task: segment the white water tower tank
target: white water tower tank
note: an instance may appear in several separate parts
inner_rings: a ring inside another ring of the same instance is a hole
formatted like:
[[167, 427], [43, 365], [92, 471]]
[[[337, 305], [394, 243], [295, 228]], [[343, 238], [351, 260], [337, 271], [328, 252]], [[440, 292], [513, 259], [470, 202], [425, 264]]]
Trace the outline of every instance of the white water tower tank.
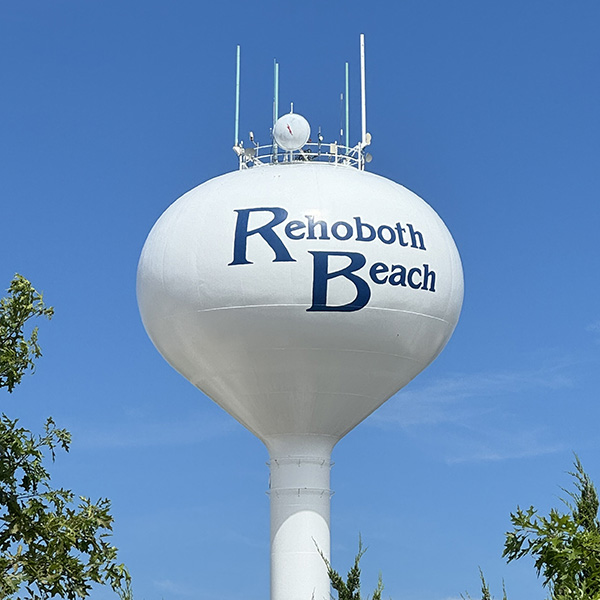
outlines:
[[326, 569], [317, 547], [329, 558], [330, 465], [332, 448], [341, 438], [430, 364], [443, 349], [457, 324], [463, 297], [463, 276], [459, 255], [450, 233], [436, 212], [413, 192], [387, 179], [365, 171], [362, 143], [349, 150], [334, 144], [290, 151], [276, 148], [245, 150], [239, 146], [240, 170], [210, 180], [183, 195], [164, 212], [148, 236], [139, 262], [137, 288], [139, 306], [145, 328], [160, 353], [178, 371], [264, 442], [270, 454], [271, 548], [271, 600], [328, 600], [329, 584]]

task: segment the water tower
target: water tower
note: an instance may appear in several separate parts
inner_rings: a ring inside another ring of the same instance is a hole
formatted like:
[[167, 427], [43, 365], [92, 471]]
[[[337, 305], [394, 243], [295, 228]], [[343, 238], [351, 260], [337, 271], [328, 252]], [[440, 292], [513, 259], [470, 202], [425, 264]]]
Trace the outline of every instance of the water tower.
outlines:
[[275, 69], [275, 91], [272, 142], [267, 147], [252, 143], [245, 148], [238, 136], [239, 110], [239, 51], [238, 47], [235, 144], [240, 169], [200, 184], [173, 203], [156, 222], [145, 243], [138, 268], [137, 295], [144, 326], [157, 349], [173, 367], [265, 443], [270, 456], [271, 552], [271, 600], [328, 600], [330, 588], [325, 565], [317, 549], [330, 556], [330, 469], [332, 448], [345, 435], [431, 363], [444, 347], [457, 324], [463, 297], [463, 278], [460, 257], [449, 231], [435, 211], [414, 193], [394, 182], [365, 170], [371, 138], [366, 129], [364, 40], [361, 35], [361, 140], [352, 147], [348, 140], [348, 82], [346, 77], [346, 128], [336, 142], [310, 141], [310, 124], [298, 113], [278, 114], [278, 64]]

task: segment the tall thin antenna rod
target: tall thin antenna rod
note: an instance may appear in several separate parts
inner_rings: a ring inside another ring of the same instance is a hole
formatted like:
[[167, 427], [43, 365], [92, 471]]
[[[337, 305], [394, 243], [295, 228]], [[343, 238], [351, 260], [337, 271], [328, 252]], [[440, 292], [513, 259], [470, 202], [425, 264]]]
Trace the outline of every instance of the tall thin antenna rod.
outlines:
[[274, 58], [274, 92], [273, 115], [273, 126], [278, 118], [279, 93], [279, 63]]
[[344, 94], [343, 91], [340, 95], [340, 109], [339, 138], [339, 143], [342, 144], [344, 137], [344, 129], [345, 125], [344, 120]]
[[235, 146], [237, 146], [239, 141], [239, 120], [240, 98], [240, 45], [237, 45], [236, 70], [236, 86], [235, 109]]
[[365, 65], [365, 47], [364, 34], [360, 34], [360, 49], [361, 71], [361, 121], [362, 129], [361, 142], [364, 146], [366, 143], [366, 135], [367, 131], [366, 126], [366, 88]]
[[349, 144], [349, 64], [347, 61], [345, 64], [345, 145], [348, 150]]

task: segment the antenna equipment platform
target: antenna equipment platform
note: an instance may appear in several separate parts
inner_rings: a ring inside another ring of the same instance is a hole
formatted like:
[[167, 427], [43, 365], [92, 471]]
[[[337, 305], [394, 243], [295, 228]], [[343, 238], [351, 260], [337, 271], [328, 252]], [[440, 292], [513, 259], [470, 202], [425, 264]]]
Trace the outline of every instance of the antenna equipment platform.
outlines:
[[366, 131], [366, 78], [364, 33], [360, 35], [361, 105], [361, 140], [353, 146], [350, 146], [349, 129], [349, 64], [345, 62], [345, 89], [342, 97], [345, 102], [345, 128], [340, 129], [340, 141], [324, 142], [320, 134], [317, 142], [310, 141], [310, 127], [305, 118], [293, 111], [293, 102], [290, 112], [280, 117], [279, 112], [279, 63], [274, 59], [274, 83], [272, 143], [268, 145], [255, 144], [250, 147], [245, 147], [239, 137], [240, 93], [240, 45], [237, 46], [236, 67], [235, 130], [235, 141], [233, 149], [238, 157], [239, 170], [268, 165], [290, 163], [301, 161], [315, 161], [353, 167], [361, 170], [365, 170], [365, 164], [371, 162], [372, 156], [363, 150], [371, 143], [371, 134]]

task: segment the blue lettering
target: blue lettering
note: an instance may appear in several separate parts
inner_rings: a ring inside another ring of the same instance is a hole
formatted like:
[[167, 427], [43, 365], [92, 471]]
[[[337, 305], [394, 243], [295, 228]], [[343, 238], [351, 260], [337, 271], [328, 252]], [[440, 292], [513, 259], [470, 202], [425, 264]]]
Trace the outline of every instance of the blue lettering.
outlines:
[[386, 276], [380, 279], [379, 275], [383, 273], [387, 273], [390, 269], [383, 263], [379, 262], [372, 265], [369, 272], [371, 278], [374, 283], [381, 285], [387, 282], [388, 277]]
[[285, 228], [285, 232], [288, 238], [295, 240], [304, 239], [304, 232], [298, 234], [294, 234], [295, 231], [306, 228], [306, 226], [303, 222], [295, 220], [290, 222], [286, 224]]
[[[388, 244], [392, 244], [395, 240], [395, 234], [394, 230], [390, 227], [385, 225], [383, 225], [378, 228], [377, 233], [378, 237], [383, 243]], [[388, 239], [384, 236], [384, 232], [388, 232]]]
[[324, 221], [320, 221], [314, 222], [314, 216], [310, 215], [305, 215], [308, 220], [308, 234], [307, 239], [317, 239], [315, 235], [314, 230], [316, 226], [320, 226], [321, 230], [321, 234], [318, 239], [326, 240], [330, 239], [327, 233], [327, 223]]
[[418, 289], [420, 288], [422, 284], [420, 283], [416, 284], [413, 280], [413, 275], [417, 274], [420, 275], [422, 274], [420, 269], [415, 267], [416, 268], [411, 268], [408, 273], [408, 282], [409, 286], [413, 289]]
[[[342, 221], [337, 221], [339, 222], [334, 223], [331, 230], [332, 234], [336, 239], [341, 240], [346, 240], [350, 238], [353, 234], [353, 230], [351, 226], [347, 223]], [[345, 234], [342, 236], [339, 232], [339, 227], [342, 226], [345, 228]]]
[[435, 292], [436, 273], [433, 271], [429, 271], [429, 264], [423, 264], [424, 272], [423, 277], [424, 281], [422, 289], [430, 291]]
[[[356, 224], [356, 233], [357, 231], [356, 241], [360, 241], [369, 242], [375, 240], [376, 234], [374, 227], [367, 223], [363, 223], [360, 217], [354, 217]], [[363, 229], [367, 229], [369, 235], [365, 237], [363, 234]]]
[[[354, 273], [365, 265], [366, 259], [362, 254], [354, 252], [332, 252], [310, 251], [314, 258], [313, 288], [312, 297], [312, 306], [306, 311], [325, 311], [350, 312], [362, 309], [369, 301], [371, 294], [370, 288], [366, 281]], [[327, 305], [327, 299], [328, 281], [341, 276], [352, 282], [356, 289], [356, 298], [348, 304], [337, 306]], [[350, 259], [350, 264], [338, 271], [328, 272], [328, 260], [330, 256], [343, 256]]]
[[[228, 265], [253, 264], [251, 261], [247, 260], [247, 238], [256, 234], [260, 235], [275, 253], [275, 258], [273, 262], [295, 262], [279, 237], [273, 230], [275, 226], [283, 222], [287, 218], [288, 213], [285, 209], [276, 207], [266, 208], [236, 209], [238, 215], [234, 240], [234, 244], [233, 261]], [[268, 223], [262, 226], [252, 230], [248, 230], [249, 215], [253, 212], [271, 212], [274, 218]]]
[[406, 286], [406, 268], [402, 265], [392, 265], [392, 274], [390, 275], [389, 282], [391, 285], [396, 286], [400, 285], [402, 286]]
[[406, 230], [400, 225], [402, 224], [398, 222], [397, 224], [396, 222], [396, 228], [398, 235], [399, 244], [404, 247], [408, 246], [408, 242], [405, 242], [403, 236], [403, 232], [404, 234]]
[[[407, 224], [409, 231], [411, 239], [411, 248], [417, 248], [422, 250], [426, 250], [424, 243], [423, 237], [420, 231], [415, 231], [411, 224]], [[417, 245], [417, 241], [420, 243]]]

